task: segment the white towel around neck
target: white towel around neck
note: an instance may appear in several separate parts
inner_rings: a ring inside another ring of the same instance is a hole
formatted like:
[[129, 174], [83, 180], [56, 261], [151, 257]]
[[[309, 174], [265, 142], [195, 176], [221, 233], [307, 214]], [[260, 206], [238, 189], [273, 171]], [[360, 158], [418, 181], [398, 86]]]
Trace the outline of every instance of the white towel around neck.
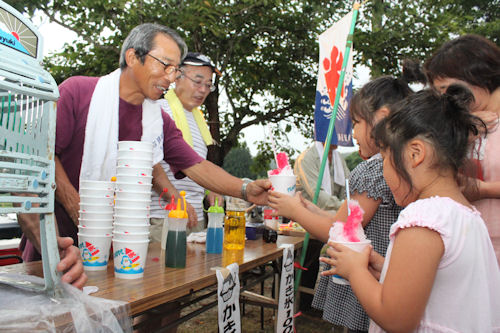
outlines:
[[[116, 175], [116, 168], [118, 148], [119, 108], [119, 86], [121, 70], [117, 69], [113, 72], [100, 78], [97, 83], [91, 99], [86, 124], [84, 146], [80, 176], [80, 180], [94, 180], [109, 181], [111, 177]], [[163, 121], [160, 107], [152, 101], [146, 98], [142, 105], [142, 134], [141, 141], [148, 141], [153, 143], [153, 165], [163, 159]]]
[[[334, 183], [335, 183], [341, 186], [345, 186], [345, 174], [340, 155], [337, 150], [333, 150], [332, 153], [333, 166], [334, 178]], [[332, 188], [331, 183], [330, 172], [324, 172], [322, 180], [322, 184], [321, 186], [325, 192], [332, 196]], [[315, 146], [319, 156], [321, 162], [324, 152], [324, 143], [317, 141], [315, 141]], [[331, 166], [329, 161], [327, 159], [326, 166], [326, 170], [330, 170]]]

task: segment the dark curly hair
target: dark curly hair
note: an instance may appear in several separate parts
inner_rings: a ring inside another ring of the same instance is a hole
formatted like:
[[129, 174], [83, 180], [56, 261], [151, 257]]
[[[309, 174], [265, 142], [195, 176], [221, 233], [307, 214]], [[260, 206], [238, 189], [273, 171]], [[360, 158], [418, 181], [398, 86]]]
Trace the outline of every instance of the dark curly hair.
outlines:
[[496, 44], [481, 36], [472, 34], [468, 34], [449, 41], [443, 44], [424, 64], [424, 69], [431, 86], [436, 78], [455, 78], [466, 82], [472, 85], [487, 89], [491, 93], [497, 89], [500, 85], [500, 49]]
[[450, 85], [445, 94], [441, 95], [431, 89], [422, 90], [408, 97], [393, 107], [389, 116], [382, 120], [373, 128], [372, 135], [374, 136], [376, 145], [382, 150], [389, 149], [392, 155], [392, 162], [398, 174], [410, 185], [410, 190], [413, 186], [410, 177], [404, 166], [403, 153], [408, 142], [417, 137], [424, 139], [434, 147], [435, 155], [434, 167], [441, 169], [451, 169], [456, 177], [460, 169], [465, 166], [469, 144], [469, 135], [478, 135], [480, 127], [486, 133], [486, 126], [483, 121], [469, 112], [469, 106], [473, 98], [472, 93], [462, 85]]
[[422, 71], [418, 62], [408, 60], [403, 61], [403, 69], [401, 77], [397, 78], [392, 76], [382, 76], [372, 80], [363, 86], [353, 97], [350, 108], [350, 114], [353, 121], [365, 120], [370, 125], [374, 125], [373, 122], [376, 111], [383, 107], [388, 107], [402, 100], [413, 92], [408, 84], [412, 82], [420, 82], [425, 83], [426, 79]]

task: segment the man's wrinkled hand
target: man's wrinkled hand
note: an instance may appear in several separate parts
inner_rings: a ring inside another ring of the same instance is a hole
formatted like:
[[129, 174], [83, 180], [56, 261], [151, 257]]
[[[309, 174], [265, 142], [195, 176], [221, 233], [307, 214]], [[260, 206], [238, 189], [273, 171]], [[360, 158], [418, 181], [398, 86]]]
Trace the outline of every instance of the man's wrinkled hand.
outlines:
[[198, 218], [195, 210], [193, 206], [190, 204], [186, 202], [186, 209], [188, 216], [188, 222], [187, 226], [190, 228], [196, 227], [198, 224]]
[[79, 249], [75, 246], [73, 246], [73, 239], [69, 237], [58, 237], [57, 239], [61, 261], [57, 264], [56, 269], [64, 274], [61, 279], [64, 282], [71, 284], [77, 288], [82, 289], [86, 282], [88, 278], [84, 271]]
[[248, 184], [246, 189], [247, 193], [247, 199], [252, 203], [259, 205], [268, 205], [268, 191], [272, 186], [271, 181], [267, 179], [259, 179]]

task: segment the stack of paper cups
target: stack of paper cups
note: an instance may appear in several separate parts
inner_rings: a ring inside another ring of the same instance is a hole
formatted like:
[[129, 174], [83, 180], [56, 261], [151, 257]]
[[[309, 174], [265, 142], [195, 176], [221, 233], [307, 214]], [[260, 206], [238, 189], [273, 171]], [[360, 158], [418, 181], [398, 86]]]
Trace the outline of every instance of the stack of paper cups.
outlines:
[[149, 241], [149, 225], [152, 179], [153, 151], [152, 143], [139, 141], [120, 141], [118, 145], [116, 194], [114, 216], [113, 243], [115, 276], [120, 278], [129, 279], [139, 278], [143, 276]]
[[89, 271], [106, 270], [108, 262], [111, 242], [113, 217], [113, 211], [114, 189], [112, 182], [102, 181], [81, 180], [79, 189], [80, 201], [78, 243], [83, 262], [84, 269]]

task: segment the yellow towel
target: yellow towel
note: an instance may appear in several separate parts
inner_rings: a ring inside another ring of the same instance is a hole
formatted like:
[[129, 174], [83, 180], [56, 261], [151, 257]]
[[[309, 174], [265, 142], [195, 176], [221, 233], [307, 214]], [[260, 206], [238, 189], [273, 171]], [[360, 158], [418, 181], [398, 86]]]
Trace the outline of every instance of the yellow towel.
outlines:
[[[181, 102], [175, 93], [173, 89], [170, 89], [165, 96], [172, 111], [173, 118], [175, 122], [178, 129], [182, 132], [184, 140], [193, 148], [193, 142], [192, 137], [188, 123], [184, 112], [184, 108]], [[191, 111], [198, 127], [201, 135], [204, 141], [207, 146], [213, 144], [213, 139], [210, 133], [208, 126], [200, 109], [197, 107]]]

